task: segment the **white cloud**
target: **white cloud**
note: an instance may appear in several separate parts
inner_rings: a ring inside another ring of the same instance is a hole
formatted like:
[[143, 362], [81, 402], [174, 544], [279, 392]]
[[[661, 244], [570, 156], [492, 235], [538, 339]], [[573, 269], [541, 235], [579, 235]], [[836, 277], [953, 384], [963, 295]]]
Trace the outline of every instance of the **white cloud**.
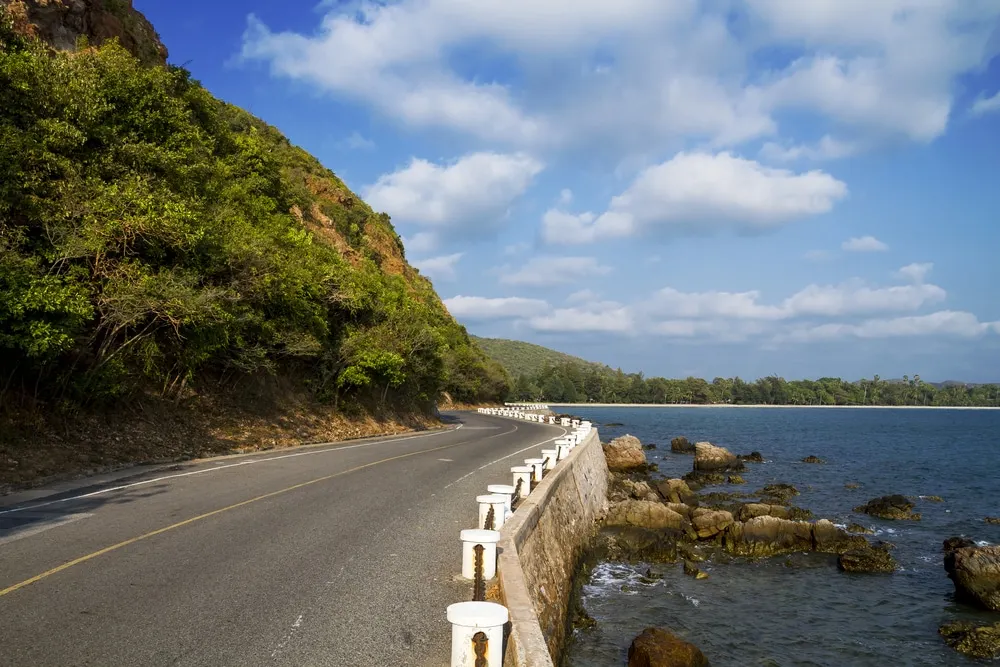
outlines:
[[[658, 336], [696, 342], [735, 342], [754, 340], [770, 345], [786, 343], [857, 338], [884, 338], [926, 336], [969, 338], [1000, 332], [1000, 322], [981, 322], [971, 313], [947, 310], [922, 315], [918, 311], [946, 299], [943, 288], [918, 281], [912, 284], [872, 288], [856, 280], [834, 286], [811, 285], [776, 303], [763, 303], [759, 291], [733, 292], [684, 292], [668, 287], [628, 304], [600, 300], [599, 295], [589, 290], [576, 291], [568, 300], [570, 306], [551, 310], [545, 301], [521, 298], [489, 299], [478, 297], [457, 297], [445, 303], [457, 317], [469, 319], [490, 319], [509, 318], [538, 331], [621, 333]], [[911, 265], [901, 270], [908, 278], [927, 273]], [[901, 316], [895, 313], [914, 313]]]
[[831, 254], [825, 250], [811, 250], [804, 253], [804, 258], [810, 261], [818, 262], [827, 260], [831, 258]]
[[418, 260], [414, 260], [410, 263], [424, 274], [435, 280], [442, 280], [451, 281], [456, 278], [456, 265], [465, 253], [459, 253], [435, 257]]
[[527, 242], [516, 242], [518, 243], [511, 244], [504, 247], [503, 254], [508, 256], [520, 254], [531, 248], [531, 244]]
[[611, 272], [611, 268], [600, 264], [594, 257], [578, 257], [566, 256], [562, 257], [546, 256], [539, 256], [531, 259], [523, 266], [515, 271], [508, 271], [501, 274], [500, 282], [505, 284], [537, 287], [564, 284], [571, 284], [590, 278], [607, 274]]
[[944, 133], [949, 117], [955, 78], [960, 74], [982, 65], [1000, 7], [996, 3], [959, 0], [884, 0], [874, 3], [834, 0], [812, 0], [807, 3], [790, 3], [784, 0], [747, 0], [753, 12], [765, 25], [771, 45], [804, 47], [808, 52], [764, 87], [764, 95], [775, 107], [811, 110], [858, 129], [928, 141]]
[[740, 319], [760, 319], [767, 320], [784, 318], [788, 315], [781, 307], [764, 305], [757, 303], [760, 296], [758, 290], [739, 293], [719, 292], [686, 293], [669, 287], [655, 293], [646, 307], [651, 314], [672, 318], [713, 318], [718, 317]]
[[977, 116], [1000, 111], [1000, 90], [995, 94], [988, 98], [979, 96], [970, 108], [970, 115]]
[[365, 191], [365, 197], [373, 208], [387, 212], [398, 222], [439, 229], [460, 230], [471, 233], [493, 230], [499, 226], [513, 202], [525, 192], [542, 167], [540, 162], [524, 154], [473, 153], [447, 165], [437, 165], [422, 159], [413, 159], [407, 167], [381, 177]]
[[915, 283], [922, 283], [927, 274], [933, 269], [933, 263], [912, 263], [899, 269], [895, 274], [897, 278]]
[[591, 289], [582, 289], [571, 294], [566, 298], [567, 303], [574, 304], [584, 304], [590, 302], [594, 302], [600, 300], [600, 295]]
[[776, 228], [796, 220], [830, 211], [836, 201], [846, 196], [847, 186], [821, 170], [797, 174], [787, 170], [769, 168], [758, 163], [723, 152], [718, 154], [680, 153], [669, 161], [643, 170], [625, 192], [613, 198], [607, 211], [597, 217], [593, 213], [571, 214], [552, 209], [543, 216], [543, 237], [551, 243], [588, 243], [599, 239], [628, 236], [653, 228], [680, 233], [705, 233], [727, 228], [756, 231]]
[[[880, 0], [874, 3], [851, 0], [737, 0], [722, 2], [627, 0], [611, 3], [594, 0], [401, 0], [391, 3], [365, 1], [324, 4], [322, 21], [313, 33], [275, 32], [251, 16], [243, 40], [242, 57], [267, 64], [274, 75], [301, 82], [338, 97], [359, 101], [410, 127], [444, 127], [478, 137], [527, 145], [614, 145], [625, 151], [663, 150], [681, 138], [695, 138], [717, 147], [775, 134], [780, 112], [802, 110], [848, 131], [848, 135], [892, 135], [923, 141], [939, 136], [947, 127], [958, 76], [985, 63], [997, 48], [989, 42], [1000, 6], [992, 0]], [[511, 64], [513, 71], [491, 69], [488, 75], [474, 69], [480, 54]], [[762, 54], [775, 72], [753, 71]], [[795, 62], [775, 61], [775, 54], [795, 53]]]
[[888, 245], [872, 236], [869, 235], [861, 237], [853, 237], [842, 243], [841, 248], [846, 251], [853, 252], [878, 252], [888, 250]]
[[809, 327], [795, 328], [781, 339], [798, 342], [807, 342], [851, 338], [871, 339], [876, 338], [891, 338], [925, 336], [948, 336], [962, 338], [976, 338], [991, 331], [1000, 333], [1000, 322], [980, 322], [974, 314], [962, 311], [945, 310], [925, 315], [882, 319], [871, 319], [858, 324], [846, 323], [832, 323]]
[[774, 142], [766, 142], [760, 150], [760, 155], [764, 160], [779, 162], [789, 162], [803, 159], [817, 161], [841, 159], [852, 156], [859, 151], [859, 146], [855, 143], [838, 140], [826, 134], [813, 146], [804, 144], [794, 145], [786, 147]]
[[921, 284], [873, 288], [854, 283], [849, 283], [837, 286], [811, 285], [801, 290], [784, 301], [782, 307], [787, 316], [820, 316], [831, 317], [857, 314], [916, 310], [925, 305], [942, 301], [947, 297], [945, 290], [935, 285]]
[[436, 234], [432, 232], [419, 232], [409, 237], [403, 237], [404, 247], [409, 252], [423, 253], [431, 251], [436, 248], [438, 241]]
[[487, 320], [521, 318], [537, 316], [548, 311], [550, 307], [546, 301], [538, 299], [518, 297], [507, 297], [493, 298], [459, 295], [443, 301], [448, 310], [455, 318], [471, 320]]
[[563, 206], [567, 205], [571, 203], [573, 199], [573, 194], [571, 190], [567, 188], [563, 188], [560, 192], [558, 203]]
[[634, 332], [633, 315], [627, 307], [618, 307], [607, 310], [594, 310], [583, 308], [569, 308], [557, 309], [550, 314], [534, 317], [529, 320], [529, 326], [537, 331], [562, 332], [598, 332], [627, 333]]
[[345, 147], [354, 150], [371, 150], [375, 148], [375, 142], [366, 138], [356, 131], [355, 131], [340, 143]]

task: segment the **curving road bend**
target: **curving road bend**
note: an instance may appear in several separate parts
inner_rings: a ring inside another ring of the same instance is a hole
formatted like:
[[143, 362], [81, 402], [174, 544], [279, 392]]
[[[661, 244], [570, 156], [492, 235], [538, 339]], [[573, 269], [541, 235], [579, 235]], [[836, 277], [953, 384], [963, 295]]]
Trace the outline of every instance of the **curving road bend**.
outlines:
[[460, 571], [459, 530], [474, 526], [478, 514], [474, 499], [490, 483], [509, 483], [509, 469], [565, 432], [562, 428], [462, 412], [445, 415], [452, 423], [447, 430], [209, 460], [136, 474], [101, 485], [42, 495], [16, 506], [10, 496], [0, 504], [0, 666], [182, 666], [275, 665], [357, 667], [393, 665], [439, 666], [448, 664], [451, 632], [444, 616], [446, 604], [471, 598], [471, 586], [455, 577]]

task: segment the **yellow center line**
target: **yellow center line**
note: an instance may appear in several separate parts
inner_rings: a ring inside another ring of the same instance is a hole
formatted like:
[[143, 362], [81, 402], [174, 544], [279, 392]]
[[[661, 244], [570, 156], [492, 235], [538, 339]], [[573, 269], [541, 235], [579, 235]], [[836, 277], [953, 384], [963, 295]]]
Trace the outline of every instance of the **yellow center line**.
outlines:
[[0, 590], [1, 597], [82, 563], [146, 539], [258, 501], [270, 498], [354, 472], [392, 461], [453, 447], [465, 443], [455, 443], [386, 458], [355, 467], [336, 473], [324, 476], [261, 495], [172, 524], [126, 540], [72, 560], [25, 580]]

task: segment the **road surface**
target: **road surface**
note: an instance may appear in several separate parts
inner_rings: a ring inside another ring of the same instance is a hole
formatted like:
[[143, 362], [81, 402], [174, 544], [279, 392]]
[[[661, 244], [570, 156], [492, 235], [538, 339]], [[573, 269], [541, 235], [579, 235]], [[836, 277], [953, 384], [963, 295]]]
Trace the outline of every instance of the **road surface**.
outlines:
[[95, 488], [80, 488], [49, 496], [34, 494], [27, 505], [0, 507], [0, 666], [182, 666], [275, 665], [354, 667], [399, 665], [440, 666], [448, 663], [451, 630], [444, 616], [447, 603], [471, 599], [471, 585], [456, 578], [461, 562], [459, 531], [477, 523], [476, 497], [490, 483], [509, 483], [509, 469], [565, 432], [562, 428], [456, 412], [449, 430], [216, 459], [145, 472]]

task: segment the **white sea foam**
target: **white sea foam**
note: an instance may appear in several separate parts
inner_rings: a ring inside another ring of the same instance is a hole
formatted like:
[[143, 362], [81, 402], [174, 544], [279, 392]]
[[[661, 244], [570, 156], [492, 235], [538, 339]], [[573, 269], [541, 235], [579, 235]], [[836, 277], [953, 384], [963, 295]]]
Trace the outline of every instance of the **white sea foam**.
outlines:
[[696, 598], [695, 597], [684, 594], [683, 597], [694, 606], [697, 607], [700, 605], [700, 601]]

